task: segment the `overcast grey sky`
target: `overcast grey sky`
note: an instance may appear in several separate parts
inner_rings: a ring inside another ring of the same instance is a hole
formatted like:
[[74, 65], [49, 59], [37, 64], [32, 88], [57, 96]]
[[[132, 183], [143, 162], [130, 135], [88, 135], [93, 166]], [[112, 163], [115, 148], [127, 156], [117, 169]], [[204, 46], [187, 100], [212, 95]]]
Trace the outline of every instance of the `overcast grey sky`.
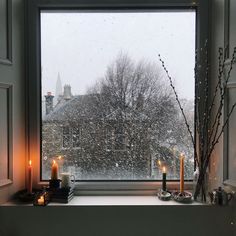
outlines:
[[127, 54], [136, 61], [143, 59], [150, 61], [158, 62], [158, 54], [160, 53], [165, 61], [170, 73], [174, 79], [180, 96], [189, 99], [194, 97], [194, 66], [195, 44], [195, 12], [189, 10], [184, 12], [136, 12], [122, 13], [115, 12], [91, 13], [87, 12], [49, 13], [45, 12], [41, 13], [41, 39], [42, 61], [42, 91], [43, 95], [49, 91], [55, 94], [56, 82], [58, 73], [59, 73], [63, 84], [71, 84], [73, 94], [84, 94], [88, 86], [92, 85], [96, 80], [104, 75], [107, 67], [117, 56], [121, 51]]

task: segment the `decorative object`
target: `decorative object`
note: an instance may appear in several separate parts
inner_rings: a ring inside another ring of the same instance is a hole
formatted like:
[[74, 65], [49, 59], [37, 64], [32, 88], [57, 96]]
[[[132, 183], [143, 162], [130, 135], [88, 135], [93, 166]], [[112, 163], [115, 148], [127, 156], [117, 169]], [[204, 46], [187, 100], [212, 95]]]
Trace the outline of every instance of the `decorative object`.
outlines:
[[165, 193], [166, 189], [166, 169], [167, 168], [163, 167], [163, 172], [162, 185], [162, 189]]
[[217, 189], [215, 189], [211, 192], [209, 192], [210, 202], [211, 204], [216, 205], [225, 206], [223, 205], [228, 205], [229, 203], [233, 198], [233, 193], [228, 193], [223, 189], [220, 187]]
[[27, 190], [29, 194], [32, 194], [32, 162], [33, 161], [29, 160], [28, 171], [28, 181]]
[[[208, 53], [207, 40], [204, 48], [196, 52], [195, 65], [195, 127], [197, 140], [195, 140], [192, 132], [174, 85], [171, 77], [166, 67], [164, 62], [159, 54], [159, 59], [170, 83], [170, 85], [173, 91], [178, 105], [184, 118], [186, 126], [194, 148], [194, 160], [199, 170], [199, 175], [194, 194], [194, 199], [197, 200], [206, 201], [206, 176], [213, 151], [229, 121], [229, 119], [236, 105], [236, 103], [233, 104], [226, 115], [224, 121], [222, 118], [224, 101], [226, 96], [226, 90], [233, 67], [234, 62], [235, 64], [236, 46], [234, 49], [231, 59], [228, 60], [228, 70], [226, 70], [226, 54], [222, 48], [219, 48], [218, 55], [218, 78], [216, 82], [216, 86], [212, 89], [213, 93], [211, 98], [208, 84], [209, 78], [209, 72], [210, 68], [208, 60], [209, 56]], [[174, 194], [178, 196], [178, 194]]]
[[182, 153], [180, 156], [180, 192], [183, 193], [184, 191], [184, 156]]
[[50, 189], [49, 187], [48, 191], [50, 195], [50, 200], [53, 202], [63, 203], [67, 203], [73, 198], [74, 194], [74, 188], [72, 187], [67, 187], [69, 188], [64, 188]]
[[180, 192], [178, 191], [174, 191], [172, 194], [173, 199], [178, 202], [183, 203], [191, 203], [193, 199], [192, 198], [192, 193], [191, 193], [187, 191]]
[[61, 173], [61, 188], [66, 188], [71, 187], [71, 179], [70, 179], [72, 176], [73, 180], [73, 187], [75, 183], [75, 176], [70, 174], [71, 173]]
[[34, 199], [33, 205], [36, 206], [44, 206], [48, 205], [48, 204], [50, 200], [50, 196], [48, 192], [47, 192], [45, 188], [42, 192], [37, 193]]
[[157, 193], [157, 195], [160, 200], [167, 201], [171, 200], [172, 195], [171, 194], [169, 191], [165, 191], [161, 190]]

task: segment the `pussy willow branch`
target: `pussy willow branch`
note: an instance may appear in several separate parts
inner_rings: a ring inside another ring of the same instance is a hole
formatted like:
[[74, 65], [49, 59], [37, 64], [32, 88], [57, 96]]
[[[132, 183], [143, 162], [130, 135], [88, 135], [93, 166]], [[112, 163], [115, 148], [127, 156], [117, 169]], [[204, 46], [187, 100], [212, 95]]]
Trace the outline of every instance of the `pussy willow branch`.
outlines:
[[174, 86], [173, 83], [171, 76], [170, 76], [168, 71], [166, 67], [165, 66], [164, 62], [161, 58], [160, 54], [158, 54], [159, 60], [160, 61], [165, 72], [169, 80], [171, 88], [172, 88], [175, 95], [176, 100], [183, 116], [184, 118], [185, 124], [187, 128], [189, 134], [192, 142], [195, 154], [194, 157], [197, 163], [198, 163], [197, 154], [196, 152], [194, 138], [192, 132], [189, 125], [185, 114], [182, 106], [179, 99], [178, 95]]
[[[221, 123], [222, 111], [224, 103], [225, 94], [227, 90], [227, 85], [232, 71], [235, 58], [236, 50], [236, 48], [234, 48], [234, 53], [233, 51], [232, 57], [230, 61], [230, 67], [228, 71], [226, 79], [223, 86], [222, 91], [220, 95], [220, 104], [217, 111], [214, 121], [213, 126], [210, 128], [213, 130], [212, 135], [208, 138], [212, 139], [212, 142], [214, 142], [217, 136], [218, 130]], [[215, 126], [216, 124], [216, 128]], [[213, 134], [214, 132], [214, 136]]]
[[[222, 110], [224, 102], [225, 95], [227, 87], [227, 84], [229, 80], [232, 69], [235, 59], [236, 48], [234, 48], [234, 52], [230, 61], [230, 68], [228, 71], [226, 79], [223, 88], [220, 88], [220, 105], [219, 105], [217, 113], [215, 117], [215, 121], [213, 125], [212, 130], [215, 126], [214, 133], [214, 137], [209, 137], [209, 147], [205, 153], [203, 160], [205, 160], [201, 164], [201, 168], [199, 176], [197, 183], [196, 189], [194, 194], [194, 198], [196, 199], [200, 192], [200, 190], [204, 184], [205, 174], [209, 164], [212, 153], [221, 136], [224, 131], [225, 128], [229, 121], [231, 115], [235, 108], [236, 104], [235, 102], [233, 105], [230, 111], [227, 115], [227, 117], [219, 133], [220, 122], [222, 114]], [[224, 69], [224, 65], [222, 65], [221, 71], [225, 70]], [[216, 122], [217, 122], [217, 126], [215, 127]], [[221, 86], [221, 82], [220, 85], [218, 86]]]
[[[209, 121], [211, 117], [210, 117], [212, 113], [212, 110], [215, 105], [215, 100], [219, 90], [220, 90], [220, 94], [222, 94], [222, 77], [224, 69], [224, 67], [226, 58], [225, 56], [222, 63], [223, 51], [223, 49], [221, 48], [219, 48], [218, 53], [219, 54], [218, 59], [219, 62], [218, 67], [218, 82], [215, 88], [214, 93], [211, 104], [210, 105], [209, 112], [207, 120]], [[208, 126], [209, 134], [208, 141], [208, 145], [210, 145], [211, 138], [209, 137], [212, 137], [212, 132], [213, 134], [215, 124], [214, 123], [211, 129]]]

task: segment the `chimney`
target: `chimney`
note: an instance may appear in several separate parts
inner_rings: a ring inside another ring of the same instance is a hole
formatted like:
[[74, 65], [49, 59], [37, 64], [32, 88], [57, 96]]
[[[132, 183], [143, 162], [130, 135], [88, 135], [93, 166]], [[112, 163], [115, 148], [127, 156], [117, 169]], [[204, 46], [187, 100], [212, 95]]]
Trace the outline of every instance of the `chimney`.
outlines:
[[64, 100], [70, 100], [72, 97], [71, 90], [71, 86], [69, 85], [65, 85], [64, 88], [64, 92], [63, 96]]
[[54, 97], [51, 92], [48, 92], [47, 95], [45, 95], [46, 102], [45, 100], [46, 108], [46, 115], [47, 115], [53, 111], [53, 99]]

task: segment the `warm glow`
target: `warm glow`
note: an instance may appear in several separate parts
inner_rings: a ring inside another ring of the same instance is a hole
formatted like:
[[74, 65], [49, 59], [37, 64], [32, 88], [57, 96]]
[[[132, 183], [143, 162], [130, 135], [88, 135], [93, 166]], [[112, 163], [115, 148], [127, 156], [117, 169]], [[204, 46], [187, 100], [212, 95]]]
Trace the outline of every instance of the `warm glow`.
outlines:
[[166, 173], [166, 167], [163, 167], [162, 171], [163, 169], [163, 173]]
[[33, 161], [29, 160], [29, 166], [32, 166], [32, 162]]
[[62, 156], [58, 156], [58, 160], [61, 160], [62, 158]]
[[53, 164], [56, 164], [56, 162], [57, 161], [53, 160]]
[[160, 167], [161, 165], [161, 161], [159, 159], [158, 162], [157, 162]]

